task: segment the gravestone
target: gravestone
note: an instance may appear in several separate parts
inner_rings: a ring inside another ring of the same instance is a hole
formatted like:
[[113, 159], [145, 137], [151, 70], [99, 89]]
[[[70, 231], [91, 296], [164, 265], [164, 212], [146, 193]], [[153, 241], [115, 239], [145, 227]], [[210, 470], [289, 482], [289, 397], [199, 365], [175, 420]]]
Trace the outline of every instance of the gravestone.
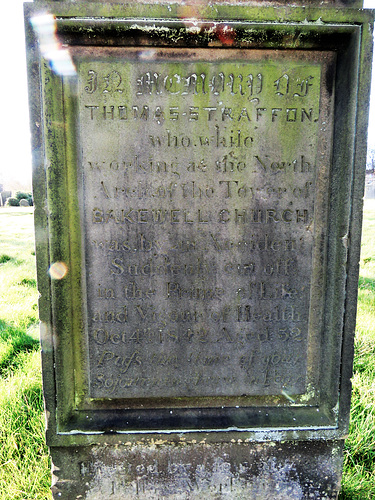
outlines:
[[19, 205], [22, 207], [29, 207], [30, 205], [28, 201], [28, 200], [23, 198], [22, 200], [21, 198]]
[[370, 199], [374, 199], [375, 197], [375, 183], [370, 175], [368, 179], [366, 179], [365, 192], [365, 198]]
[[8, 198], [10, 198], [12, 196], [12, 192], [10, 191], [2, 191], [0, 194], [1, 201], [2, 205], [6, 205], [5, 204]]
[[58, 2], [25, 4], [34, 164], [34, 191], [44, 390], [48, 421], [47, 436], [53, 463], [53, 493], [55, 498], [281, 498], [336, 498], [340, 486], [344, 439], [348, 430], [362, 204], [364, 184], [372, 15], [358, 9], [360, 2], [323, 2], [317, 9], [313, 1], [291, 7], [279, 2], [260, 7], [258, 2], [209, 5], [169, 3], [101, 4], [94, 2]]

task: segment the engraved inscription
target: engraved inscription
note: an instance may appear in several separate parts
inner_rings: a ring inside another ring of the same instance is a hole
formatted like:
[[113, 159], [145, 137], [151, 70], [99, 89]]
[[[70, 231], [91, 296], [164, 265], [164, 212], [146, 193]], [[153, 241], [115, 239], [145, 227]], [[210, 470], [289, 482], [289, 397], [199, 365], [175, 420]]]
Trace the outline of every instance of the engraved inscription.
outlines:
[[90, 396], [94, 398], [125, 398], [295, 395], [306, 392], [308, 366], [310, 289], [312, 281], [316, 192], [316, 179], [319, 167], [318, 140], [321, 123], [321, 86], [324, 55], [308, 53], [302, 62], [292, 55], [244, 51], [209, 61], [203, 48], [186, 60], [183, 51], [175, 50], [166, 58], [162, 50], [153, 61], [134, 60], [134, 49], [124, 49], [112, 57], [94, 61], [76, 57], [79, 85], [79, 121], [82, 149], [80, 171], [82, 176], [87, 302], [87, 331]]

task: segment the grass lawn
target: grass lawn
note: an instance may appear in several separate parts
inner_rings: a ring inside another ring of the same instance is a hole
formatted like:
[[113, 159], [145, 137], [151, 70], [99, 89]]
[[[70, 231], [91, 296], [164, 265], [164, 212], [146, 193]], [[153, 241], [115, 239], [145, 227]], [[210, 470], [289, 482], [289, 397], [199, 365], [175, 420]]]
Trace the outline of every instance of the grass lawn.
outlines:
[[41, 381], [40, 354], [38, 324], [38, 315], [34, 243], [33, 208], [14, 207], [16, 208], [0, 208], [1, 243], [0, 248], [0, 499], [44, 499], [51, 498], [48, 450], [44, 443], [44, 420]]
[[[50, 499], [50, 467], [47, 448], [44, 443], [44, 420], [41, 384], [40, 351], [38, 339], [37, 300], [33, 227], [33, 208], [0, 208], [1, 243], [0, 252], [0, 500]], [[359, 286], [359, 297], [353, 383], [353, 393], [350, 432], [346, 445], [343, 484], [339, 499], [375, 499], [375, 200], [366, 200]]]
[[375, 498], [375, 200], [365, 200], [365, 207], [361, 252], [357, 322], [355, 345], [354, 372], [352, 381], [353, 387], [350, 432], [345, 446], [346, 451], [342, 489], [339, 499], [355, 499], [362, 500]]

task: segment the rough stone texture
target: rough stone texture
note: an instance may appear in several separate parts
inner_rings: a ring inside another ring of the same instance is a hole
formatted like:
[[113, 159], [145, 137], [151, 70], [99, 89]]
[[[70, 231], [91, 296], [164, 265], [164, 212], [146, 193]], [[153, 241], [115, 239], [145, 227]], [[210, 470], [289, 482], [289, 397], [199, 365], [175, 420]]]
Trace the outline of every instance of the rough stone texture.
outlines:
[[[328, 173], [320, 158], [331, 155], [322, 138], [332, 134], [332, 100], [327, 89], [333, 85], [333, 53], [275, 54], [271, 51], [236, 51], [202, 50], [164, 49], [160, 51], [118, 50], [105, 50], [101, 61], [88, 61], [87, 51], [72, 52], [79, 78], [80, 142], [82, 150], [82, 178], [88, 309], [88, 337], [90, 368], [90, 393], [92, 397], [150, 397], [279, 395], [283, 390], [293, 398], [315, 384], [312, 364], [316, 365], [316, 340], [316, 320], [309, 321], [309, 302], [317, 311], [321, 306], [309, 292], [318, 286], [313, 272], [314, 242], [321, 240], [323, 206], [315, 200], [326, 197]], [[316, 184], [317, 173], [327, 182]]]
[[88, 500], [112, 499], [117, 500], [148, 499], [153, 500], [212, 499], [223, 498], [239, 500], [271, 500], [336, 499], [340, 487], [342, 460], [342, 442], [304, 442], [243, 444], [235, 443], [212, 445], [200, 443], [183, 447], [159, 446], [157, 442], [150, 446], [140, 445], [112, 447], [68, 448], [53, 449], [54, 465], [53, 497], [69, 500], [84, 498]]
[[[286, 0], [275, 0], [271, 1], [263, 0], [216, 0], [216, 4], [224, 3], [235, 5], [240, 5], [256, 6], [260, 4], [263, 6], [271, 6], [275, 5], [282, 6], [309, 6], [328, 7], [332, 6], [339, 7], [350, 7], [361, 8], [363, 5], [363, 0], [295, 0], [287, 3]], [[182, 4], [188, 7], [196, 8], [199, 7], [203, 7], [211, 3], [207, 0], [192, 0], [189, 2], [185, 2], [182, 0], [165, 0], [164, 4]], [[103, 3], [122, 4], [123, 0], [84, 0], [88, 3], [94, 3], [98, 2]], [[75, 3], [79, 4], [83, 1], [81, 0], [59, 0], [68, 3]], [[37, 3], [41, 2], [46, 3], [55, 3], [55, 0], [33, 0]], [[148, 4], [159, 3], [159, 0], [147, 0], [141, 3]]]

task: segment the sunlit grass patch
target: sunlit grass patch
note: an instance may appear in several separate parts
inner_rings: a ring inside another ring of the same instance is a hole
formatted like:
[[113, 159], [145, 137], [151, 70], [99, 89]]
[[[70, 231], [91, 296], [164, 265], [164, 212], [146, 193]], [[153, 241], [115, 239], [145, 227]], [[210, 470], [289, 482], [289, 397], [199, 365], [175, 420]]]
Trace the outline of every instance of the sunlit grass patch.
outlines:
[[0, 266], [1, 273], [0, 288], [0, 303], [1, 319], [16, 327], [26, 328], [38, 321], [35, 267], [34, 244], [33, 216], [32, 208], [15, 214], [16, 206], [13, 211], [2, 208], [0, 212], [0, 222], [2, 230], [2, 236], [1, 245], [3, 254], [10, 257], [6, 262]]
[[35, 279], [31, 278], [24, 278], [18, 283], [21, 285], [36, 287], [37, 284]]
[[358, 298], [357, 324], [355, 341], [354, 372], [352, 380], [353, 387], [351, 409], [351, 418], [349, 434], [345, 444], [345, 456], [342, 489], [339, 499], [375, 499], [375, 326], [375, 200], [365, 200], [364, 218]]
[[351, 463], [349, 468], [345, 462], [344, 471], [344, 479], [343, 488], [338, 497], [341, 500], [374, 500], [373, 489], [374, 478], [373, 474], [366, 471], [364, 466], [360, 464]]
[[0, 500], [18, 499], [16, 500], [33, 499], [47, 500], [51, 498], [50, 487], [51, 480], [48, 454], [44, 436], [44, 418], [38, 326], [36, 276], [32, 209], [22, 210], [1, 208], [0, 212], [2, 260], [0, 267], [0, 409]]
[[373, 366], [372, 373], [356, 373], [353, 378], [353, 390], [351, 412], [350, 432], [345, 444], [345, 456], [343, 482], [343, 491], [340, 498], [347, 499], [351, 498], [366, 499], [375, 498], [375, 382], [375, 374]]
[[4, 321], [0, 320], [0, 376], [15, 369], [23, 362], [23, 357], [19, 355], [24, 352], [27, 352], [39, 349], [39, 341], [27, 333], [24, 328], [17, 328], [6, 324]]
[[351, 409], [352, 413], [351, 426], [351, 431], [346, 445], [350, 448], [352, 460], [358, 460], [373, 471], [375, 467], [375, 391], [374, 368], [372, 374], [356, 373], [353, 378], [353, 396]]
[[17, 371], [8, 377], [0, 379], [0, 499], [43, 499], [52, 498], [49, 492], [50, 484], [49, 461], [44, 435], [43, 400], [41, 384], [40, 359], [40, 352], [21, 353]]
[[8, 256], [10, 255], [3, 254], [1, 255], [0, 256], [0, 264], [3, 264], [13, 259], [11, 258], [13, 257]]

